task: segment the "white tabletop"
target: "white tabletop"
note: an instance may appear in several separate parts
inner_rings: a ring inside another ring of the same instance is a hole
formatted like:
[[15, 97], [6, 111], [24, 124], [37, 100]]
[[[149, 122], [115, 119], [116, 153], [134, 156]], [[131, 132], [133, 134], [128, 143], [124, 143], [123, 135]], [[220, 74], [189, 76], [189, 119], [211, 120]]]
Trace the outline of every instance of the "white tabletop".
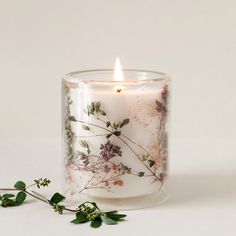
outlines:
[[[162, 236], [169, 235], [187, 236], [204, 235], [235, 235], [236, 229], [236, 161], [235, 140], [231, 140], [192, 139], [190, 140], [172, 140], [171, 144], [170, 163], [170, 196], [169, 200], [161, 205], [147, 209], [124, 212], [128, 214], [127, 221], [115, 226], [109, 226], [105, 225], [98, 229], [90, 228], [88, 224], [78, 225], [73, 225], [69, 223], [73, 216], [71, 214], [59, 215], [55, 213], [47, 206], [42, 203], [29, 198], [23, 206], [12, 208], [0, 208], [1, 235], [5, 235], [9, 236], [14, 235], [59, 235], [80, 235], [85, 236], [98, 235], [118, 235], [133, 235], [137, 236], [146, 235], [158, 235]], [[49, 197], [51, 193], [61, 190], [61, 167], [62, 159], [60, 153], [60, 141], [56, 140], [30, 140], [1, 140], [0, 145], [0, 154], [1, 158], [0, 171], [0, 187], [7, 187], [13, 185], [18, 178], [28, 182], [36, 178], [47, 177], [54, 182], [44, 191]]]

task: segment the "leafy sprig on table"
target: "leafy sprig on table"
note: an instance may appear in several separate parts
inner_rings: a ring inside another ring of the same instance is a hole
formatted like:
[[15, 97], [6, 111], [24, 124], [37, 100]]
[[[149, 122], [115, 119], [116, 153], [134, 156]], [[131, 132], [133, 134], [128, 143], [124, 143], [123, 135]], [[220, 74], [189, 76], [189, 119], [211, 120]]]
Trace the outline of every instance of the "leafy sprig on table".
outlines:
[[[61, 204], [66, 198], [61, 194], [57, 192], [49, 199], [37, 192], [29, 189], [34, 186], [36, 186], [39, 188], [48, 186], [51, 182], [48, 178], [41, 178], [37, 179], [33, 183], [27, 186], [23, 181], [17, 181], [14, 186], [14, 188], [0, 188], [0, 191], [7, 191], [11, 192], [0, 195], [0, 206], [5, 208], [8, 207], [14, 207], [22, 205], [27, 197], [30, 196], [49, 205], [53, 208], [55, 212], [61, 214], [65, 211], [75, 213], [75, 218], [70, 222], [74, 224], [79, 224], [89, 222], [91, 227], [96, 228], [100, 227], [104, 223], [108, 225], [114, 225], [119, 222], [123, 221], [126, 216], [125, 214], [120, 214], [116, 211], [111, 211], [105, 212], [99, 209], [99, 208], [95, 202], [90, 202], [88, 201], [81, 204], [76, 208], [74, 209], [67, 208], [65, 205]], [[17, 194], [13, 194], [12, 192], [17, 192]]]

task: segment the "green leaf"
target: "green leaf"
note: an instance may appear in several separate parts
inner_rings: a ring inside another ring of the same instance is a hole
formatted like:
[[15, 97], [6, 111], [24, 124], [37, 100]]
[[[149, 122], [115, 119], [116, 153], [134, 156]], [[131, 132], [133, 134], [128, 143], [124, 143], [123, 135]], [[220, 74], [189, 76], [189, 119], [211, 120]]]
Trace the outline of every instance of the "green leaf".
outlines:
[[5, 198], [7, 199], [3, 199], [1, 203], [1, 206], [4, 207], [11, 207], [16, 205], [15, 201], [11, 199]]
[[70, 222], [74, 224], [79, 224], [88, 222], [89, 220], [88, 219], [83, 221], [82, 221], [78, 219], [75, 219]]
[[138, 175], [139, 177], [143, 177], [145, 173], [146, 172], [139, 172]]
[[69, 121], [76, 121], [76, 120], [75, 116], [69, 116]]
[[98, 217], [93, 220], [91, 222], [90, 226], [94, 228], [98, 228], [102, 225], [102, 221], [100, 217]]
[[76, 215], [76, 219], [77, 219], [82, 221], [87, 220], [87, 214], [81, 211], [79, 212], [77, 212]]
[[69, 222], [72, 222], [70, 223], [76, 224], [80, 224], [81, 222], [79, 220], [75, 219]]
[[27, 196], [25, 192], [22, 191], [18, 193], [16, 197], [15, 202], [16, 206], [18, 206], [22, 204], [25, 200]]
[[101, 215], [102, 222], [108, 225], [113, 225], [118, 223], [114, 220], [110, 218], [106, 215]]
[[88, 114], [89, 116], [90, 114], [94, 115], [95, 109], [93, 105], [93, 103], [90, 107], [90, 105], [87, 106]]
[[155, 161], [152, 160], [148, 160], [150, 168], [151, 167], [155, 164]]
[[119, 137], [121, 135], [121, 131], [117, 131], [117, 130], [113, 132], [114, 135]]
[[106, 135], [106, 138], [109, 139], [112, 135], [113, 134], [110, 134]]
[[86, 140], [80, 140], [79, 142], [81, 147], [88, 148], [89, 146]]
[[52, 197], [49, 202], [51, 203], [49, 204], [57, 204], [64, 200], [66, 198], [64, 196], [57, 192], [58, 193], [55, 193]]
[[127, 166], [122, 163], [120, 163], [121, 166], [124, 171], [128, 171], [129, 170], [128, 166]]
[[3, 194], [3, 198], [12, 198], [16, 196], [13, 194]]
[[116, 211], [112, 211], [114, 212], [106, 212], [106, 215], [110, 218], [117, 221], [117, 220], [121, 220], [121, 219], [126, 217], [128, 215], [122, 214], [117, 214]]
[[85, 130], [90, 130], [89, 126], [82, 124], [82, 128]]
[[128, 122], [131, 120], [128, 119], [124, 119], [119, 125], [120, 129], [121, 128], [126, 125], [130, 123]]
[[99, 208], [95, 202], [88, 202], [91, 204], [97, 209], [99, 210]]
[[102, 102], [95, 102], [94, 105], [95, 111], [98, 112], [100, 111], [101, 103]]
[[107, 215], [107, 213], [110, 214], [114, 214], [118, 212], [119, 211], [115, 210], [113, 211], [105, 212]]
[[115, 123], [113, 123], [112, 126], [113, 130], [114, 128], [116, 131], [119, 125]]
[[88, 217], [87, 219], [87, 214], [86, 214], [83, 212], [77, 212], [76, 215], [76, 219], [72, 220], [71, 223], [76, 224], [84, 223], [89, 221]]
[[99, 110], [99, 113], [104, 116], [106, 116], [107, 115], [105, 111]]
[[109, 121], [107, 122], [106, 123], [106, 127], [108, 128], [111, 124]]
[[15, 188], [21, 190], [25, 189], [26, 185], [23, 181], [17, 181], [14, 186]]

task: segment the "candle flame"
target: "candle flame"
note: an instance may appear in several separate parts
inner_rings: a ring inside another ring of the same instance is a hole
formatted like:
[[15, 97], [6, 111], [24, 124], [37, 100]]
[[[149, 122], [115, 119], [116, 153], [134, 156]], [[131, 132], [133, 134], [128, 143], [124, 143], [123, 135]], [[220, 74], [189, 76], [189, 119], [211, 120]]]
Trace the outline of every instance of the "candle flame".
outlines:
[[114, 80], [117, 81], [123, 81], [124, 79], [123, 73], [121, 65], [119, 58], [116, 58], [114, 73]]

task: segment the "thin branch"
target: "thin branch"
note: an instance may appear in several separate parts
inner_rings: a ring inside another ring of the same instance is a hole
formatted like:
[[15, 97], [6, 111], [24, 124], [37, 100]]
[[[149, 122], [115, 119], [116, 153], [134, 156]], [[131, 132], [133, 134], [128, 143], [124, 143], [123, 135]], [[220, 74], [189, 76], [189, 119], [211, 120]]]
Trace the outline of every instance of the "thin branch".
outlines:
[[24, 191], [23, 189], [23, 191], [32, 197], [37, 199], [38, 200], [48, 204], [50, 203], [46, 200], [44, 200], [36, 196], [25, 189]]
[[[159, 180], [159, 177], [143, 162], [139, 156], [127, 142], [120, 137], [115, 135], [118, 139], [120, 139], [123, 143], [127, 145], [127, 146], [133, 153], [138, 159], [153, 175], [154, 176]], [[79, 120], [75, 120], [74, 122], [78, 122], [84, 124], [90, 125], [101, 129], [105, 130], [110, 133], [114, 135], [112, 131], [99, 125], [94, 124], [92, 123]]]
[[140, 145], [135, 142], [127, 136], [123, 134], [120, 135], [124, 137], [134, 144], [140, 148], [145, 152], [149, 155], [147, 156], [150, 156], [152, 160], [153, 159], [154, 161], [154, 159], [148, 151]]
[[79, 136], [75, 135], [75, 137], [82, 138], [89, 138], [102, 136], [106, 136], [107, 134], [108, 133], [104, 134], [92, 135], [82, 136], [77, 135]]
[[0, 188], [0, 191], [21, 191], [19, 189], [11, 188]]

